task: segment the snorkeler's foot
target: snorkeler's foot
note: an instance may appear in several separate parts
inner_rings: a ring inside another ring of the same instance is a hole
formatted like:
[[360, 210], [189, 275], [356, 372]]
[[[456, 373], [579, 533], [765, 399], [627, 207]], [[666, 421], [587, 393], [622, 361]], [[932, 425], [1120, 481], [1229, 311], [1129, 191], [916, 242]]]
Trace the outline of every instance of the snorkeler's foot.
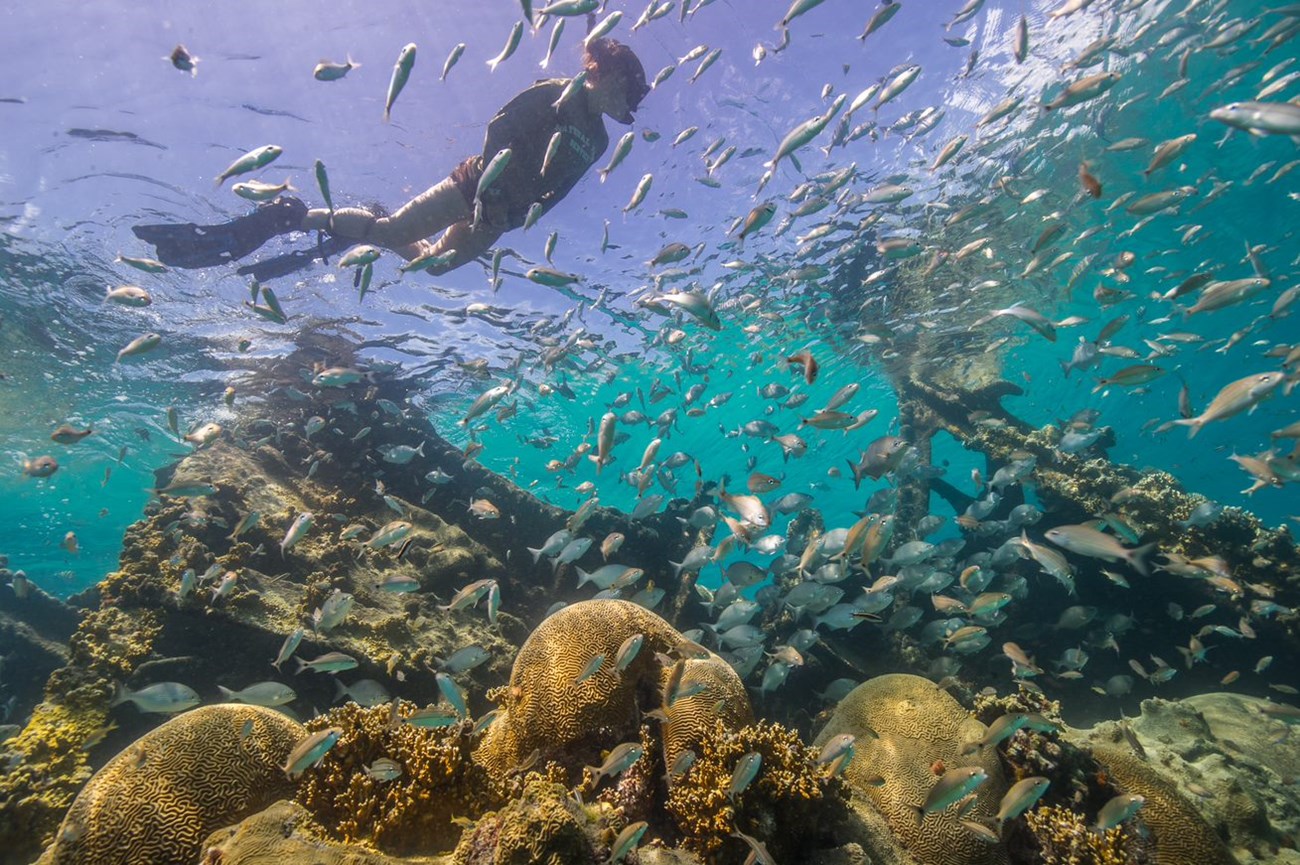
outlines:
[[302, 201], [293, 197], [283, 196], [249, 214], [222, 224], [202, 226], [193, 223], [140, 225], [132, 227], [137, 237], [155, 246], [157, 259], [170, 266], [189, 269], [220, 265], [243, 257], [256, 250], [272, 237], [300, 229], [307, 210]]

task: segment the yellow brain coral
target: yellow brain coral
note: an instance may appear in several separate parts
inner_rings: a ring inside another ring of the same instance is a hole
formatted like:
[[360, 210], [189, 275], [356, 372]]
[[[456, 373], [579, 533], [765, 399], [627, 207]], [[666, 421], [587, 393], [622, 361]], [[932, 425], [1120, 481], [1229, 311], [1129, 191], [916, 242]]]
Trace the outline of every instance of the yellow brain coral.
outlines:
[[[752, 709], [743, 685], [735, 671], [718, 656], [706, 658], [690, 658], [685, 660], [679, 691], [690, 695], [679, 698], [664, 710], [667, 720], [662, 728], [664, 765], [670, 768], [684, 750], [695, 748], [705, 736], [712, 733], [715, 724], [719, 722], [727, 729], [736, 729], [752, 722]], [[665, 684], [671, 670], [664, 669], [662, 675]]]
[[1138, 814], [1141, 820], [1155, 835], [1156, 865], [1237, 865], [1237, 861], [1224, 845], [1210, 826], [1168, 780], [1124, 748], [1093, 745], [1093, 756], [1105, 767], [1113, 783], [1126, 792], [1140, 794], [1146, 798], [1146, 802]]
[[957, 806], [922, 817], [918, 810], [943, 771], [962, 766], [980, 766], [990, 778], [976, 789], [976, 802], [964, 817], [986, 821], [995, 814], [1006, 785], [997, 755], [991, 747], [962, 756], [962, 744], [981, 738], [986, 728], [946, 692], [927, 679], [907, 674], [881, 675], [862, 684], [844, 698], [814, 743], [820, 748], [835, 736], [846, 732], [856, 737], [855, 755], [847, 767], [845, 779], [883, 814], [896, 838], [924, 865], [989, 865], [1008, 861], [1005, 848], [982, 841], [958, 823]]
[[[615, 600], [591, 600], [564, 607], [542, 622], [518, 651], [509, 684], [501, 693], [501, 712], [473, 756], [499, 780], [537, 751], [541, 763], [552, 758], [568, 765], [597, 759], [600, 750], [637, 735], [641, 712], [659, 706], [662, 695], [662, 665], [656, 655], [677, 652], [685, 640], [662, 618], [636, 604]], [[719, 659], [713, 656], [688, 668], [689, 675], [699, 679], [713, 699], [681, 699], [669, 718], [674, 748], [687, 747], [694, 728], [700, 733], [718, 717], [748, 719], [748, 701], [738, 677]], [[638, 633], [646, 638], [634, 662], [623, 672], [617, 670], [615, 659], [623, 641]], [[597, 672], [578, 682], [598, 653], [606, 658]], [[726, 704], [701, 724], [707, 709], [726, 697]]]
[[[344, 841], [366, 840], [391, 853], [450, 849], [460, 837], [460, 828], [451, 821], [459, 817], [473, 818], [499, 803], [499, 797], [485, 771], [471, 761], [467, 724], [429, 730], [406, 724], [390, 727], [391, 707], [388, 703], [367, 710], [350, 702], [307, 724], [311, 731], [336, 726], [344, 731], [338, 742], [317, 765], [305, 773], [296, 797], [330, 833]], [[388, 781], [375, 778], [365, 771], [381, 758], [394, 761], [401, 773]], [[416, 709], [415, 704], [403, 703], [401, 715], [408, 715]]]
[[239, 820], [293, 791], [281, 768], [285, 758], [306, 731], [300, 724], [277, 712], [255, 706], [224, 704], [198, 708], [169, 720], [122, 751], [95, 774], [70, 807], [54, 843], [40, 861], [42, 865], [153, 865], [161, 862], [195, 862], [207, 834]]

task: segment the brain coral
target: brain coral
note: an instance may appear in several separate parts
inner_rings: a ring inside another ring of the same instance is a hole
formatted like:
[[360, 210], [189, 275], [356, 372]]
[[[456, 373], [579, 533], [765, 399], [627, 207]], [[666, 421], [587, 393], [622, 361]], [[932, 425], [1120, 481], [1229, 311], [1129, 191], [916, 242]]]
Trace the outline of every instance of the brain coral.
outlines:
[[1155, 836], [1157, 865], [1237, 865], [1237, 861], [1223, 844], [1210, 826], [1168, 780], [1125, 748], [1094, 745], [1092, 749], [1095, 757], [1106, 769], [1115, 785], [1127, 792], [1143, 795], [1147, 801], [1138, 814]]
[[[726, 729], [736, 729], [753, 722], [752, 709], [743, 685], [735, 671], [721, 658], [714, 656], [706, 658], [689, 658], [685, 660], [680, 690], [691, 695], [677, 699], [665, 712], [667, 721], [663, 728], [663, 753], [665, 767], [672, 766], [683, 750], [695, 748], [705, 735], [712, 733], [715, 723], [720, 722]], [[670, 671], [664, 668], [662, 675], [666, 683]], [[698, 687], [698, 693], [689, 694]]]
[[226, 704], [198, 708], [173, 718], [127, 747], [94, 775], [71, 806], [53, 844], [40, 861], [44, 865], [155, 865], [159, 863], [196, 861], [205, 836], [293, 792], [280, 766], [306, 730], [279, 712], [255, 706]]
[[922, 817], [918, 810], [938, 778], [934, 769], [980, 765], [990, 777], [976, 790], [976, 803], [966, 816], [978, 820], [993, 817], [1006, 786], [996, 753], [990, 748], [963, 756], [958, 753], [964, 743], [980, 738], [987, 729], [954, 699], [926, 678], [903, 674], [891, 674], [873, 678], [854, 689], [841, 702], [814, 744], [820, 747], [835, 735], [848, 732], [856, 737], [856, 753], [846, 769], [846, 780], [884, 815], [895, 835], [923, 865], [983, 865], [1007, 862], [1006, 849], [980, 840], [958, 823], [956, 806]]
[[[615, 600], [590, 600], [564, 607], [540, 623], [517, 654], [508, 686], [500, 692], [501, 713], [488, 730], [473, 757], [499, 780], [537, 750], [540, 762], [553, 759], [570, 766], [599, 761], [599, 751], [636, 736], [642, 712], [661, 704], [663, 667], [656, 655], [675, 653], [685, 640], [665, 620], [636, 604]], [[749, 718], [748, 700], [736, 675], [719, 659], [713, 656], [688, 668], [688, 674], [706, 684], [706, 693], [717, 694], [711, 701], [702, 695], [678, 701], [668, 723], [674, 748], [688, 747], [693, 726], [701, 736], [716, 718]], [[646, 639], [634, 662], [621, 673], [613, 663], [622, 641], [639, 632]], [[599, 670], [581, 682], [576, 681], [598, 653], [606, 657]], [[725, 698], [724, 707], [701, 724], [702, 714]]]

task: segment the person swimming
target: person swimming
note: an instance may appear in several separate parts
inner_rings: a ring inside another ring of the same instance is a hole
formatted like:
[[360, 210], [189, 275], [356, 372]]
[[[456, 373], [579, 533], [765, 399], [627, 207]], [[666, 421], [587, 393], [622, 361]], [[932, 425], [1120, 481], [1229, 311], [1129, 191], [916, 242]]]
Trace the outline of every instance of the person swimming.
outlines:
[[[445, 257], [428, 271], [437, 275], [456, 269], [488, 251], [504, 232], [522, 227], [532, 206], [539, 205], [543, 214], [559, 203], [606, 151], [609, 141], [603, 117], [629, 126], [642, 99], [649, 91], [641, 62], [629, 47], [610, 38], [594, 39], [583, 52], [585, 79], [580, 89], [562, 101], [560, 97], [573, 79], [540, 80], [508, 102], [488, 124], [482, 154], [466, 158], [444, 179], [385, 217], [363, 208], [309, 209], [296, 198], [283, 196], [251, 213], [220, 225], [168, 224], [134, 226], [135, 236], [155, 246], [158, 260], [179, 268], [203, 268], [227, 263], [250, 254], [275, 236], [295, 231], [319, 231], [331, 236], [329, 244], [309, 253], [297, 252], [239, 270], [265, 279], [295, 270], [317, 255], [338, 251], [356, 242], [389, 248], [408, 260]], [[511, 152], [503, 171], [480, 196], [478, 188], [485, 169], [495, 155], [508, 148]], [[555, 135], [560, 136], [544, 172], [543, 163]]]

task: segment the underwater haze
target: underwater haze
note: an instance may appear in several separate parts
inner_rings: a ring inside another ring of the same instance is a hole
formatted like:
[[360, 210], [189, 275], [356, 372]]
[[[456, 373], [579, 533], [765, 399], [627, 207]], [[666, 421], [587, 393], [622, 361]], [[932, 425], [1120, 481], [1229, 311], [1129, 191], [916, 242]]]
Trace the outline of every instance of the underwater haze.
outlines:
[[[433, 279], [417, 273], [398, 281], [394, 259], [379, 263], [372, 292], [362, 301], [332, 262], [272, 282], [291, 320], [275, 327], [244, 307], [250, 284], [230, 267], [142, 275], [113, 258], [150, 253], [129, 231], [136, 222], [220, 222], [252, 207], [210, 180], [241, 153], [275, 142], [285, 155], [257, 176], [290, 181], [309, 204], [322, 205], [311, 165], [323, 161], [337, 201], [395, 208], [481, 148], [485, 123], [512, 95], [543, 75], [571, 76], [579, 67], [583, 19], [570, 20], [545, 71], [550, 27], [526, 34], [516, 53], [492, 73], [484, 62], [500, 53], [517, 9], [453, 3], [356, 9], [232, 4], [190, 13], [165, 7], [15, 7], [5, 11], [5, 139], [0, 145], [4, 263], [0, 315], [4, 352], [5, 554], [43, 588], [63, 596], [89, 586], [114, 567], [122, 533], [147, 500], [153, 471], [186, 449], [167, 428], [163, 411], [174, 405], [184, 427], [231, 413], [218, 399], [239, 377], [227, 367], [241, 337], [252, 341], [245, 358], [274, 357], [305, 327], [344, 327], [367, 345], [367, 355], [420, 379], [431, 416], [446, 433], [482, 384], [461, 374], [456, 364], [483, 359], [502, 371], [538, 346], [529, 327], [576, 307], [590, 338], [614, 340], [599, 372], [555, 371], [572, 394], [526, 401], [515, 425], [485, 430], [483, 462], [563, 506], [576, 507], [578, 476], [546, 472], [546, 461], [582, 436], [618, 392], [644, 391], [679, 370], [662, 344], [663, 317], [639, 311], [634, 299], [652, 284], [647, 262], [670, 241], [705, 245], [679, 280], [733, 301], [759, 278], [775, 293], [693, 352], [716, 391], [737, 397], [705, 418], [677, 424], [672, 449], [712, 455], [707, 474], [746, 476], [744, 444], [722, 436], [777, 405], [755, 393], [768, 380], [793, 388], [779, 358], [803, 345], [825, 346], [814, 402], [850, 381], [865, 386], [854, 407], [881, 410], [871, 430], [885, 431], [896, 411], [877, 355], [828, 317], [858, 312], [863, 252], [875, 235], [852, 230], [862, 217], [879, 211], [885, 230], [918, 239], [927, 252], [956, 252], [979, 231], [950, 238], [942, 221], [962, 206], [996, 197], [1016, 218], [989, 231], [982, 272], [927, 276], [952, 287], [944, 308], [896, 310], [883, 290], [861, 312], [861, 326], [962, 333], [982, 310], [981, 276], [999, 281], [998, 307], [1021, 301], [1053, 319], [1087, 318], [1051, 343], [1003, 318], [975, 331], [1026, 392], [1007, 406], [1034, 425], [1093, 408], [1114, 437], [1110, 458], [1163, 470], [1219, 504], [1249, 508], [1274, 525], [1296, 510], [1289, 489], [1269, 484], [1248, 499], [1230, 455], [1289, 449], [1267, 435], [1294, 417], [1290, 402], [1279, 398], [1186, 442], [1182, 428], [1167, 429], [1184, 382], [1197, 412], [1231, 379], [1280, 366], [1266, 349], [1297, 340], [1294, 319], [1269, 313], [1293, 266], [1294, 146], [1286, 136], [1250, 137], [1209, 119], [1210, 108], [1254, 96], [1286, 49], [1266, 55], [1246, 36], [1216, 50], [1187, 48], [1187, 86], [1160, 97], [1179, 77], [1180, 35], [1164, 3], [1104, 4], [1058, 20], [1029, 5], [1030, 56], [1016, 63], [1012, 35], [1022, 4], [987, 3], [970, 21], [944, 29], [961, 4], [909, 5], [864, 41], [861, 4], [828, 1], [792, 22], [789, 47], [777, 52], [780, 3], [712, 3], [679, 22], [677, 11], [627, 34], [642, 9], [625, 9], [621, 32], [652, 76], [700, 44], [722, 52], [697, 80], [689, 61], [643, 101], [630, 154], [603, 184], [592, 173], [538, 225], [501, 240], [517, 254], [495, 294], [479, 265]], [[872, 130], [823, 154], [844, 112], [779, 170], [756, 196], [764, 165], [791, 128], [908, 64], [922, 67], [913, 85], [877, 111], [872, 99], [847, 121]], [[865, 444], [837, 432], [816, 436], [808, 460], [761, 465], [843, 517], [864, 500], [838, 472]], [[1273, 286], [1250, 302], [1187, 320], [1158, 295], [1199, 270], [1227, 279], [1252, 276], [1247, 244], [1273, 272]], [[1168, 371], [1149, 385], [1093, 391], [1094, 377], [1127, 365], [1121, 357], [1063, 379], [1074, 343], [1121, 314], [1132, 320], [1113, 342]], [[916, 191], [899, 204], [834, 206], [774, 232], [796, 206], [785, 199], [810, 177], [849, 167], [853, 195], [898, 180]], [[1069, 81], [1101, 68], [1124, 73], [1116, 89], [1083, 107], [1054, 114], [1036, 108]], [[1197, 197], [1144, 226], [1111, 206], [1119, 197], [1193, 184]], [[1057, 217], [1066, 223], [1061, 262], [1022, 278], [1036, 236]], [[519, 278], [557, 232], [553, 266], [583, 279], [565, 292]], [[393, 62], [405, 42], [419, 45], [418, 62], [386, 125], [380, 120]], [[762, 199], [781, 203], [776, 220], [741, 251], [727, 229]], [[1104, 33], [1140, 41], [1075, 72], [1070, 61]], [[1148, 179], [1142, 175], [1156, 143], [1193, 132], [1198, 140]], [[101, 302], [108, 286], [142, 283], [156, 300], [144, 311]], [[146, 330], [161, 333], [164, 345], [140, 362], [114, 364], [115, 352]], [[40, 482], [23, 476], [23, 461], [48, 452], [62, 462], [58, 474]], [[315, 63], [350, 56], [361, 65], [336, 82], [313, 79]], [[66, 422], [96, 430], [72, 449], [49, 444], [49, 432]], [[1103, 186], [1102, 200], [1082, 202], [1077, 168], [1086, 160]], [[1025, 100], [1008, 118], [977, 128], [978, 120], [1009, 95]], [[601, 501], [630, 508], [636, 494], [602, 478]], [[178, 42], [200, 59], [193, 77], [165, 60]], [[962, 134], [970, 141], [945, 167], [929, 169], [944, 145]], [[641, 176], [654, 183], [635, 213], [622, 212]], [[1103, 307], [1090, 296], [1099, 283], [1127, 294]], [[301, 235], [274, 242], [261, 256], [311, 244]], [[443, 81], [440, 67], [458, 42], [467, 48]], [[968, 474], [970, 460], [948, 453], [951, 476]], [[1253, 4], [1231, 3], [1218, 16], [1251, 15]], [[774, 306], [793, 334], [758, 316]], [[797, 239], [828, 223], [835, 229], [819, 242]], [[706, 167], [730, 146], [736, 155], [710, 174]], [[1194, 332], [1196, 343], [1161, 339], [1168, 331]], [[654, 435], [645, 429], [626, 445], [637, 453]], [[1112, 145], [1137, 136], [1147, 143], [1115, 153]], [[675, 148], [672, 139], [692, 125], [701, 131]], [[917, 111], [940, 115], [917, 133]], [[1127, 252], [1136, 262], [1122, 272], [1113, 260]]]
[[[93, 4], [54, 0], [0, 9], [0, 513], [0, 591], [8, 608], [42, 592], [84, 610], [138, 603], [223, 620], [231, 591], [270, 596], [328, 574], [335, 594], [308, 589], [259, 625], [327, 647], [359, 619], [414, 591], [407, 620], [448, 622], [482, 602], [532, 629], [591, 594], [637, 601], [727, 662], [758, 715], [828, 739], [826, 716], [857, 681], [904, 671], [963, 688], [989, 722], [999, 688], [1029, 700], [1006, 735], [925, 763], [941, 781], [886, 816], [892, 826], [967, 801], [953, 759], [985, 760], [1021, 729], [1054, 736], [1061, 716], [1079, 724], [1135, 716], [1142, 699], [1245, 695], [1270, 744], [1293, 746], [1300, 504], [1300, 246], [1300, 6], [1275, 0], [555, 0], [485, 0]], [[608, 145], [570, 191], [520, 217], [481, 255], [454, 268], [368, 230], [345, 230], [340, 213], [389, 215], [482, 155], [449, 223], [474, 236], [513, 195], [524, 152], [571, 160], [554, 118], [602, 105], [599, 76], [577, 81], [591, 27], [635, 51], [648, 86], [628, 125], [606, 110]], [[478, 565], [495, 555], [492, 586], [426, 574], [423, 584], [375, 582], [404, 567], [416, 501], [441, 533], [416, 538], [430, 562], [462, 528]], [[188, 476], [176, 466], [242, 465], [230, 452], [272, 461], [320, 495], [230, 516], [265, 485], [261, 476]], [[547, 77], [565, 89], [508, 151], [484, 151], [490, 122], [514, 97]], [[1001, 830], [1034, 803], [995, 798], [965, 834], [1031, 862]], [[1103, 780], [1071, 804], [1101, 836], [1133, 817]], [[452, 704], [464, 699], [437, 658], [407, 659]], [[4, 722], [22, 723], [34, 709], [0, 666]], [[235, 250], [247, 227], [309, 207], [316, 213]], [[177, 713], [187, 697], [122, 694], [146, 712]], [[333, 742], [272, 770], [306, 778]], [[338, 547], [307, 568], [294, 558], [339, 528]], [[474, 712], [507, 672], [495, 667], [470, 691]], [[665, 644], [645, 654], [666, 675], [685, 675]], [[627, 539], [580, 527], [596, 511]], [[523, 638], [495, 629], [497, 663]], [[132, 595], [144, 557], [158, 581]], [[183, 255], [215, 250], [225, 258], [190, 267]], [[371, 653], [362, 672], [380, 676], [386, 655]], [[607, 651], [574, 684], [616, 663]]]
[[[1250, 481], [1226, 457], [1275, 448], [1268, 435], [1295, 415], [1287, 400], [1276, 400], [1185, 443], [1183, 430], [1150, 426], [1178, 417], [1178, 387], [1185, 381], [1198, 412], [1231, 379], [1280, 366], [1265, 350], [1296, 339], [1294, 319], [1267, 313], [1289, 282], [1296, 182], [1286, 169], [1295, 148], [1286, 136], [1253, 138], [1208, 119], [1210, 108], [1255, 95], [1278, 54], [1242, 38], [1218, 50], [1189, 50], [1188, 85], [1161, 99], [1180, 74], [1166, 3], [1106, 4], [1058, 21], [1028, 7], [1033, 42], [1024, 64], [1014, 61], [1013, 31], [1022, 4], [987, 3], [971, 21], [944, 29], [961, 4], [908, 7], [864, 41], [860, 4], [826, 2], [792, 23], [789, 47], [777, 53], [779, 4], [714, 3], [680, 22], [675, 12], [625, 36], [651, 77], [699, 44], [722, 52], [696, 81], [691, 61], [650, 94], [637, 114], [633, 150], [603, 184], [592, 174], [540, 224], [501, 241], [521, 255], [495, 294], [478, 265], [434, 279], [415, 273], [398, 282], [394, 261], [381, 262], [371, 294], [360, 302], [346, 275], [326, 263], [273, 283], [291, 321], [276, 328], [243, 306], [250, 284], [230, 267], [142, 276], [113, 258], [150, 253], [129, 231], [136, 222], [220, 222], [252, 207], [210, 180], [241, 153], [275, 142], [286, 154], [258, 177], [290, 180], [308, 202], [320, 206], [311, 164], [323, 161], [338, 202], [398, 206], [481, 148], [486, 121], [515, 93], [545, 74], [569, 76], [579, 68], [583, 20], [570, 21], [544, 71], [551, 27], [531, 33], [494, 73], [484, 63], [501, 52], [517, 9], [451, 3], [321, 11], [315, 5], [228, 5], [190, 15], [152, 6], [6, 10], [5, 140], [0, 146], [3, 218], [4, 445], [13, 469], [3, 475], [7, 555], [40, 586], [64, 596], [90, 585], [114, 567], [123, 529], [138, 516], [157, 469], [185, 449], [167, 429], [163, 410], [174, 405], [184, 426], [228, 413], [218, 398], [239, 376], [226, 368], [241, 337], [252, 341], [247, 357], [273, 357], [303, 327], [343, 326], [367, 343], [370, 356], [421, 378], [433, 420], [447, 432], [479, 388], [455, 364], [483, 359], [503, 370], [529, 350], [529, 326], [578, 306], [586, 333], [615, 343], [600, 372], [556, 371], [574, 395], [528, 401], [517, 426], [485, 430], [483, 462], [563, 506], [576, 506], [575, 477], [546, 472], [548, 458], [580, 437], [615, 396], [674, 376], [671, 354], [655, 348], [663, 317], [630, 314], [652, 276], [645, 263], [669, 242], [707, 245], [684, 280], [732, 299], [760, 274], [774, 284], [782, 316], [799, 334], [776, 333], [752, 308], [694, 353], [717, 390], [738, 396], [709, 417], [678, 425], [672, 449], [714, 454], [708, 474], [747, 475], [741, 444], [722, 435], [773, 408], [755, 390], [769, 380], [793, 387], [779, 358], [804, 344], [827, 347], [813, 401], [852, 381], [865, 387], [856, 404], [882, 411], [872, 428], [883, 432], [895, 414], [887, 378], [847, 328], [829, 326], [827, 295], [856, 312], [861, 269], [843, 272], [870, 242], [851, 231], [861, 217], [879, 209], [889, 230], [953, 254], [964, 244], [942, 236], [945, 215], [995, 194], [1019, 211], [978, 254], [1001, 266], [1003, 305], [1020, 300], [1053, 319], [1089, 318], [1051, 343], [999, 320], [977, 331], [1027, 393], [1007, 405], [1035, 425], [1094, 408], [1114, 434], [1113, 459], [1164, 470], [1219, 504], [1251, 508], [1272, 525], [1297, 510], [1280, 484], [1245, 498]], [[729, 272], [729, 227], [761, 199], [781, 202], [774, 229], [795, 206], [784, 201], [808, 176], [853, 167], [853, 193], [898, 180], [916, 190], [905, 202], [804, 215], [787, 232], [754, 238], [740, 258], [760, 271]], [[1164, 331], [1193, 331], [1197, 343], [1165, 342], [1167, 374], [1147, 386], [1092, 392], [1096, 370], [1061, 378], [1075, 341], [1120, 314], [1132, 319], [1114, 341], [1147, 358]], [[789, 129], [908, 64], [922, 67], [916, 82], [877, 111], [872, 99], [849, 122], [873, 130], [824, 154], [834, 123], [755, 195], [765, 164]], [[1185, 276], [1210, 268], [1226, 279], [1252, 275], [1247, 244], [1277, 273], [1265, 297], [1183, 322], [1172, 303], [1151, 299]], [[819, 435], [808, 460], [763, 465], [841, 516], [862, 508], [862, 498], [838, 472], [863, 444], [838, 433]], [[1124, 73], [1116, 90], [1080, 109], [1047, 115], [1035, 107], [1075, 77], [1069, 62], [1100, 35], [1142, 33], [1147, 44], [1101, 54], [1095, 67]], [[963, 273], [943, 309], [892, 310], [886, 290], [862, 311], [862, 326], [963, 332], [981, 306], [979, 278]], [[1203, 210], [1195, 199], [1130, 234], [1139, 219], [1106, 213], [1118, 197], [1192, 184], [1200, 200], [1226, 182], [1231, 187]], [[1022, 279], [1036, 235], [1057, 215], [1065, 220], [1067, 261]], [[541, 262], [548, 233], [558, 232], [553, 265], [583, 280], [564, 292], [519, 279], [525, 262]], [[419, 60], [388, 124], [380, 122], [393, 59], [412, 40]], [[1192, 132], [1199, 140], [1149, 179], [1142, 174], [1155, 144]], [[156, 302], [144, 311], [102, 303], [108, 286], [145, 283]], [[165, 337], [145, 362], [114, 364], [116, 351], [146, 330]], [[64, 421], [96, 430], [72, 450], [49, 444], [49, 432]], [[58, 475], [40, 482], [23, 476], [23, 461], [48, 452], [62, 461]], [[352, 56], [361, 66], [335, 82], [313, 79], [314, 64]], [[1103, 185], [1103, 201], [1079, 201], [1078, 165], [1087, 160]], [[1010, 117], [977, 129], [978, 120], [1010, 94], [1025, 101]], [[194, 76], [174, 69], [165, 57], [178, 42], [200, 59]], [[1130, 299], [1101, 307], [1089, 294], [1106, 277]], [[962, 134], [971, 140], [950, 164], [929, 170], [942, 146]], [[622, 209], [642, 175], [654, 175], [648, 199], [631, 214]], [[601, 501], [631, 507], [635, 494], [604, 479]], [[820, 245], [796, 239], [825, 223], [839, 223]], [[916, 111], [941, 114], [924, 135], [915, 133]], [[440, 67], [458, 42], [466, 51], [443, 81]], [[705, 167], [729, 146], [737, 153], [711, 174]], [[1133, 136], [1148, 142], [1131, 152], [1107, 149]], [[953, 452], [950, 475], [968, 473], [967, 460]], [[1252, 3], [1230, 4], [1221, 15], [1250, 15]], [[627, 443], [629, 454], [654, 437], [648, 429]], [[1120, 272], [1112, 260], [1129, 251], [1137, 262]], [[672, 139], [692, 125], [701, 131], [675, 148]], [[77, 554], [62, 547], [67, 531], [77, 537]], [[623, 30], [643, 11], [626, 8]], [[555, 438], [556, 451], [527, 444]], [[465, 316], [476, 301], [492, 309]], [[309, 246], [303, 234], [282, 243]]]

